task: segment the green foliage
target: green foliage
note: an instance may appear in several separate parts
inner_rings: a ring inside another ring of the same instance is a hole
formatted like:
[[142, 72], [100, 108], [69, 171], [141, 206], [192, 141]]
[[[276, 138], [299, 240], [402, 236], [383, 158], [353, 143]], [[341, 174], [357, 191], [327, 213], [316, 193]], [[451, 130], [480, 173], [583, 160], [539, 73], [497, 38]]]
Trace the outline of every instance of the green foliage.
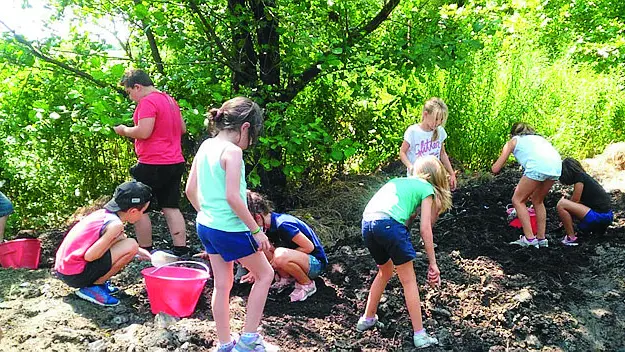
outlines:
[[[260, 185], [262, 170], [278, 169], [286, 175], [290, 186], [328, 181], [341, 174], [371, 172], [397, 159], [405, 128], [420, 121], [422, 104], [433, 95], [445, 99], [450, 109], [446, 147], [450, 156], [470, 168], [486, 169], [498, 155], [512, 122], [522, 120], [531, 123], [564, 154], [583, 158], [624, 137], [625, 100], [623, 3], [614, 0], [582, 1], [466, 1], [462, 2], [403, 0], [375, 28], [372, 21], [390, 1], [372, 0], [304, 2], [298, 1], [187, 1], [184, 6], [167, 1], [99, 0], [48, 0], [59, 12], [50, 22], [68, 21], [69, 35], [34, 41], [6, 32], [0, 42], [0, 162], [2, 189], [15, 202], [18, 213], [9, 220], [24, 226], [46, 226], [99, 195], [110, 193], [116, 184], [128, 178], [128, 168], [136, 161], [130, 142], [115, 135], [110, 128], [118, 123], [130, 124], [134, 104], [121, 94], [117, 83], [126, 68], [135, 67], [148, 70], [158, 86], [179, 101], [192, 142], [204, 139], [206, 111], [237, 95], [250, 95], [266, 109], [265, 131], [258, 146], [246, 154], [249, 185]], [[131, 31], [128, 38], [117, 32], [120, 43], [105, 43], [85, 30], [85, 23], [103, 23], [112, 18]], [[275, 44], [262, 37], [263, 30], [274, 23]], [[186, 146], [187, 157], [192, 157], [194, 146]], [[266, 80], [270, 69], [278, 80]]]

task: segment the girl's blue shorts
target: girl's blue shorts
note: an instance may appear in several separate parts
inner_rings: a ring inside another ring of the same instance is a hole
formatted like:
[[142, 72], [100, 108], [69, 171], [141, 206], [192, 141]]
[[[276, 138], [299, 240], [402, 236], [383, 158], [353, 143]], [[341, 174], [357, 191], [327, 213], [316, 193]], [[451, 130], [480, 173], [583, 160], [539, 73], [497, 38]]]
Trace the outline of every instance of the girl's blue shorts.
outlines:
[[0, 193], [0, 217], [3, 217], [13, 213], [14, 209], [11, 202], [10, 201], [1, 191]]
[[525, 176], [533, 180], [537, 181], [542, 182], [546, 180], [551, 180], [555, 181], [559, 180], [559, 176], [554, 176], [546, 175], [536, 171], [530, 170], [525, 170], [524, 175]]
[[308, 255], [309, 259], [309, 269], [308, 276], [310, 279], [314, 279], [318, 277], [324, 272], [325, 268], [325, 264], [322, 263], [319, 259], [312, 255]]
[[239, 232], [228, 232], [215, 229], [197, 223], [197, 230], [198, 236], [205, 248], [207, 254], [217, 254], [221, 255], [224, 261], [228, 262], [248, 256], [255, 253], [259, 247], [249, 231]]
[[397, 266], [411, 261], [416, 258], [416, 252], [412, 244], [409, 230], [406, 226], [393, 219], [389, 218], [370, 221], [362, 220], [362, 236], [365, 244], [377, 265], [384, 265], [390, 258], [395, 266]]
[[578, 227], [581, 231], [586, 232], [600, 233], [604, 233], [607, 229], [612, 223], [614, 219], [613, 213], [611, 210], [607, 212], [603, 213], [599, 213], [591, 209], [590, 209], [583, 219], [578, 223]]

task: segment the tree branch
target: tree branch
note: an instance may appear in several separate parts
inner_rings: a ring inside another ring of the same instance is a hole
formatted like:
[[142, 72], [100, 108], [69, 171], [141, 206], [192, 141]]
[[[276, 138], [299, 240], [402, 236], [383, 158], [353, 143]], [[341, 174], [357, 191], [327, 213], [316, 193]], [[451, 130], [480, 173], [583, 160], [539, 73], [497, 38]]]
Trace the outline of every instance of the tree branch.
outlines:
[[[349, 47], [355, 44], [373, 32], [386, 20], [391, 13], [399, 4], [402, 0], [389, 0], [382, 8], [379, 13], [363, 26], [349, 32], [348, 31], [347, 37], [346, 46]], [[321, 72], [321, 65], [326, 60], [322, 59], [312, 64], [297, 77], [295, 79], [278, 98], [278, 101], [285, 102], [289, 102], [309, 83]], [[323, 54], [324, 58], [330, 55], [333, 51], [329, 50]]]
[[[161, 58], [156, 40], [150, 27], [142, 18], [140, 22], [150, 46], [152, 56], [155, 62], [157, 67], [157, 71], [163, 75], [165, 75], [165, 73], [162, 58]], [[137, 5], [141, 4], [141, 0], [133, 0], [136, 6]]]
[[16, 33], [14, 30], [7, 26], [4, 22], [0, 20], [0, 23], [12, 33], [14, 39], [21, 44], [28, 48], [29, 51], [35, 56], [46, 62], [54, 65], [71, 72], [75, 75], [89, 81], [102, 88], [110, 88], [122, 95], [126, 97], [126, 92], [120, 87], [97, 79], [87, 73], [58, 60], [48, 56], [35, 47], [21, 35]]
[[228, 51], [224, 46], [222, 42], [208, 21], [199, 8], [197, 4], [194, 0], [188, 0], [191, 10], [197, 15], [203, 26], [204, 31], [208, 36], [210, 40], [214, 41], [218, 48], [221, 54], [225, 60], [219, 60], [221, 61], [232, 70], [234, 70], [234, 68], [230, 62], [231, 60], [231, 56]]

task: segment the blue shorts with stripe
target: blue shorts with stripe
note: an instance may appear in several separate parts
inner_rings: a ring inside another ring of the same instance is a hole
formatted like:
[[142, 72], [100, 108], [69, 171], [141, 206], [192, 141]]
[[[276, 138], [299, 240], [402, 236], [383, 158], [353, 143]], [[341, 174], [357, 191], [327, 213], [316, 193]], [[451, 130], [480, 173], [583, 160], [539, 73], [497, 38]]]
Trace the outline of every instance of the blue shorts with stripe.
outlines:
[[207, 254], [217, 254], [221, 255], [224, 261], [228, 262], [249, 256], [257, 251], [259, 247], [249, 231], [239, 232], [228, 232], [215, 229], [197, 223], [197, 230], [198, 236], [205, 248]]

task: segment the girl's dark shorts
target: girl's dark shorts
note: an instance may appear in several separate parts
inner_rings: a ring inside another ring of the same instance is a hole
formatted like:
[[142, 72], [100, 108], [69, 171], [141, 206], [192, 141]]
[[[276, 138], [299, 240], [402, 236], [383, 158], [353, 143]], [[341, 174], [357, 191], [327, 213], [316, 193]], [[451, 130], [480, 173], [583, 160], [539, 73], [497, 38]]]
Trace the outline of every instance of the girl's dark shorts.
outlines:
[[412, 244], [410, 236], [410, 232], [406, 226], [393, 219], [389, 218], [370, 221], [362, 220], [362, 236], [365, 244], [375, 261], [379, 265], [384, 265], [390, 258], [395, 266], [397, 266], [411, 261], [416, 258], [416, 252]]
[[111, 270], [112, 266], [112, 258], [110, 248], [103, 256], [96, 260], [91, 262], [88, 262], [82, 273], [71, 275], [66, 275], [56, 272], [57, 277], [71, 287], [78, 288], [93, 286], [96, 280], [98, 280]]
[[130, 168], [130, 174], [137, 180], [151, 187], [153, 196], [148, 210], [155, 210], [163, 208], [179, 208], [179, 201], [181, 196], [180, 187], [182, 176], [185, 170], [185, 162], [168, 165], [155, 165], [138, 163], [134, 166]]

